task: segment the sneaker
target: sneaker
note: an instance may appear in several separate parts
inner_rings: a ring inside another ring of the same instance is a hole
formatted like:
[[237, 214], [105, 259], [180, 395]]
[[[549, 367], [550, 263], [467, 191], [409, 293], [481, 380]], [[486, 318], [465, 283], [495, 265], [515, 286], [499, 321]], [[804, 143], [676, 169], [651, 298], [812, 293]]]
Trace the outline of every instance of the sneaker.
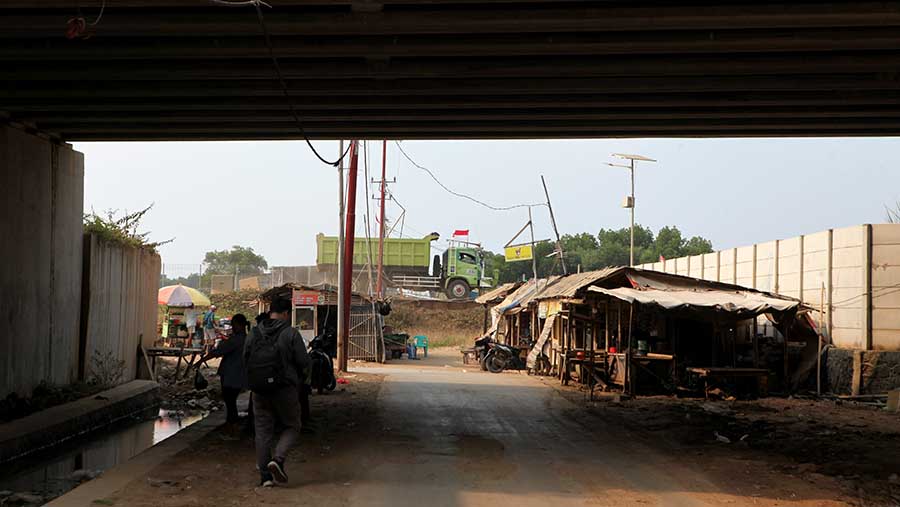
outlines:
[[284, 464], [283, 460], [271, 460], [267, 466], [268, 470], [272, 475], [276, 481], [283, 483], [287, 483], [288, 478], [285, 472]]
[[267, 472], [260, 474], [260, 487], [269, 488], [274, 487], [275, 483], [271, 474]]

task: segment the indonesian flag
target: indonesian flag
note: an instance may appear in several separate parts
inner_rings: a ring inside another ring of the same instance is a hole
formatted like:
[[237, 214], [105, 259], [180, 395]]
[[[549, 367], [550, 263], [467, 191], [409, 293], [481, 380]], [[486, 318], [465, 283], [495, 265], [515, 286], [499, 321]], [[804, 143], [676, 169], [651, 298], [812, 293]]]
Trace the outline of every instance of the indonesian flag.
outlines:
[[663, 255], [659, 255], [659, 262], [665, 262], [666, 260], [664, 256]]
[[469, 230], [467, 229], [458, 229], [454, 231], [453, 236], [453, 237], [462, 236], [468, 237], [469, 235]]

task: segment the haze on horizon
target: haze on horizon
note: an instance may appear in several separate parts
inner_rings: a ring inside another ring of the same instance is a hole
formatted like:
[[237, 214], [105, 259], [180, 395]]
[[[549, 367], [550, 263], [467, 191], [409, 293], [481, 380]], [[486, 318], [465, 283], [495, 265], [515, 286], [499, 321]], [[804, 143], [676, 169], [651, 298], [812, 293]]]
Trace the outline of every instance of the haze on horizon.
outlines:
[[[677, 225], [685, 236], [699, 235], [712, 240], [715, 250], [857, 224], [884, 222], [886, 208], [900, 200], [900, 146], [893, 138], [756, 138], [752, 139], [631, 139], [484, 141], [407, 141], [401, 146], [419, 164], [429, 168], [447, 187], [498, 207], [545, 201], [539, 176], [545, 175], [561, 234], [587, 232], [628, 226], [628, 212], [620, 206], [628, 190], [628, 170], [605, 166], [613, 153], [637, 153], [657, 159], [658, 163], [638, 163], [636, 178], [636, 222], [656, 230], [667, 225]], [[77, 143], [74, 147], [85, 154], [85, 210], [134, 210], [155, 204], [142, 225], [154, 240], [176, 239], [160, 248], [164, 264], [201, 264], [205, 252], [246, 245], [265, 256], [270, 265], [314, 265], [316, 233], [337, 234], [337, 170], [318, 161], [302, 141], [229, 142]], [[472, 239], [497, 252], [527, 220], [527, 208], [495, 212], [446, 192], [423, 171], [410, 164], [389, 141], [387, 156], [387, 177], [398, 181], [389, 187], [397, 202], [388, 202], [388, 219], [396, 219], [405, 206], [404, 236], [419, 237], [435, 230], [446, 240], [454, 229], [470, 229]], [[364, 234], [364, 215], [377, 215], [377, 185], [361, 183], [381, 177], [381, 141], [368, 141], [368, 179], [360, 159], [356, 234]], [[536, 239], [550, 239], [553, 230], [545, 207], [534, 208]], [[325, 156], [336, 156], [337, 142], [315, 142]], [[366, 188], [371, 199], [367, 213]]]

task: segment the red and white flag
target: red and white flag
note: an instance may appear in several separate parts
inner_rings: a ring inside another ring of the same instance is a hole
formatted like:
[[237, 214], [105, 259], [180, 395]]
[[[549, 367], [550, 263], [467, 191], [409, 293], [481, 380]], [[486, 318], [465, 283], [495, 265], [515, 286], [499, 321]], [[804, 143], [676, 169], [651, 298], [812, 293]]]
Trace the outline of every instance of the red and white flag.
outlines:
[[454, 231], [453, 236], [454, 237], [463, 237], [461, 236], [468, 237], [469, 235], [469, 230], [467, 229], [458, 229]]
[[659, 255], [659, 262], [665, 262], [666, 260], [664, 256], [663, 255]]

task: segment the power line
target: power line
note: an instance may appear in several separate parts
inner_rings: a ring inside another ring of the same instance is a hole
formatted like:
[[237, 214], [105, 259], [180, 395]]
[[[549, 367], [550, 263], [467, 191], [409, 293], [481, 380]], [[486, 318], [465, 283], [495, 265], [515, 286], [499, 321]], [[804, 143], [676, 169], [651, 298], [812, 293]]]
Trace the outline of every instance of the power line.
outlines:
[[297, 111], [293, 98], [290, 94], [277, 57], [275, 54], [270, 34], [263, 15], [261, 5], [272, 7], [261, 0], [210, 0], [213, 4], [234, 7], [239, 7], [253, 5], [256, 11], [257, 17], [272, 64], [283, 94], [288, 103], [290, 112], [300, 133], [303, 137], [305, 142], [316, 157], [324, 163], [332, 166], [337, 167], [350, 150], [350, 146], [341, 154], [339, 158], [333, 161], [324, 158], [317, 150], [312, 143], [304, 127], [299, 114]]
[[403, 149], [399, 141], [394, 141], [397, 147], [401, 153], [412, 165], [425, 172], [442, 188], [447, 192], [455, 196], [469, 200], [486, 208], [495, 211], [507, 211], [519, 208], [523, 208], [537, 206], [546, 206], [546, 203], [524, 204], [517, 204], [503, 207], [493, 206], [475, 198], [452, 190], [442, 183], [431, 170], [415, 162]]

